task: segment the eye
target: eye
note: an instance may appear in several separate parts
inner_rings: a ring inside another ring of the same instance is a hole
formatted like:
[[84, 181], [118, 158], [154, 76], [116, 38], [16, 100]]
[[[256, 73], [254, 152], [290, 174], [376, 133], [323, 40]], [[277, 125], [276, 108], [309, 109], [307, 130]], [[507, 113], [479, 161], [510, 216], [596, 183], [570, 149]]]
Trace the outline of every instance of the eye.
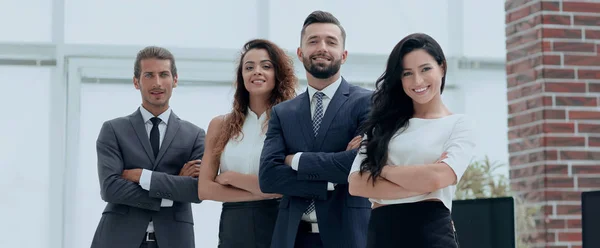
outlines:
[[412, 72], [405, 72], [401, 75], [404, 77], [412, 75]]
[[248, 66], [244, 68], [247, 70], [251, 70], [254, 68], [252, 66]]
[[163, 77], [164, 78], [169, 76], [169, 74], [167, 73], [161, 73], [161, 77]]
[[144, 74], [144, 77], [147, 78], [151, 78], [152, 76], [152, 74], [148, 73]]
[[273, 66], [266, 64], [268, 65], [264, 65], [263, 68], [266, 69], [271, 69], [272, 67]]
[[426, 67], [421, 70], [424, 72], [428, 71], [432, 69], [431, 67]]

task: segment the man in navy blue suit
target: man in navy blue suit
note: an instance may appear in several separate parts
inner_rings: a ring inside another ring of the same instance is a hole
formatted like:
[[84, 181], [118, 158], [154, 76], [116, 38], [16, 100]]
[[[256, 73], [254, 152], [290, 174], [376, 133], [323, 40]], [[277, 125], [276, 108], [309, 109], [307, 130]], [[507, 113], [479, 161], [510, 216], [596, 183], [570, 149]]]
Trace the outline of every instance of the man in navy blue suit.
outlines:
[[345, 48], [345, 32], [337, 19], [330, 13], [316, 10], [306, 18], [301, 33], [301, 44], [297, 51], [298, 58], [303, 62], [309, 86], [306, 92], [291, 100], [279, 104], [272, 109], [269, 125], [261, 157], [259, 180], [261, 190], [266, 193], [277, 193], [283, 195], [272, 241], [272, 248], [310, 247], [345, 248], [364, 248], [366, 244], [367, 229], [371, 205], [367, 199], [349, 195], [347, 179], [360, 142], [360, 127], [367, 116], [370, 108], [371, 91], [347, 83], [340, 74], [340, 66], [346, 61], [347, 55]]

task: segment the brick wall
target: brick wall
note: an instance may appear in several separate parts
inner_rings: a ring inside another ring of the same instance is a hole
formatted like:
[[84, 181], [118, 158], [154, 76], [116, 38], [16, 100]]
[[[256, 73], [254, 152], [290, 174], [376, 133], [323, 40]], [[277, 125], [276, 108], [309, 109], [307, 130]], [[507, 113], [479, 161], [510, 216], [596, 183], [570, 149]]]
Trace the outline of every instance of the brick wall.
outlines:
[[581, 247], [581, 191], [600, 190], [600, 7], [600, 1], [572, 1], [506, 0], [505, 5], [506, 16], [507, 82], [510, 167], [511, 188], [519, 195], [524, 197], [528, 205], [542, 208], [536, 221], [538, 229], [520, 233], [520, 237], [530, 237], [535, 247]]

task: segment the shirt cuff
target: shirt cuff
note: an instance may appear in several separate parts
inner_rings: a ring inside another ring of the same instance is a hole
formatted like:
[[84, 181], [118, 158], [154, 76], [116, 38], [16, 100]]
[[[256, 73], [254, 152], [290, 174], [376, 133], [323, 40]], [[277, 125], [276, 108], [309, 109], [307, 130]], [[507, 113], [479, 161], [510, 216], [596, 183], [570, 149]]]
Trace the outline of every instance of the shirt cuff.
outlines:
[[298, 169], [300, 157], [302, 153], [303, 152], [298, 152], [300, 153], [296, 153], [293, 157], [291, 167], [296, 171], [298, 171]]
[[335, 189], [335, 185], [333, 183], [329, 182], [328, 183], [327, 185], [328, 191], [334, 191]]
[[152, 171], [145, 169], [143, 169], [140, 178], [139, 183], [142, 188], [148, 191], [150, 190], [150, 185], [151, 181]]
[[163, 198], [161, 202], [161, 207], [172, 207], [173, 205], [173, 201], [169, 199], [165, 199]]

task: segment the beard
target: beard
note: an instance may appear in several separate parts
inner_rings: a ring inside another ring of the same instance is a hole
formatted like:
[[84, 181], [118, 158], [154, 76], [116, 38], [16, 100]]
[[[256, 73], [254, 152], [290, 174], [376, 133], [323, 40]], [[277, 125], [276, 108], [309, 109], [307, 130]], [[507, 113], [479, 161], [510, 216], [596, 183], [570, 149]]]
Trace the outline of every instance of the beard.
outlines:
[[305, 69], [309, 73], [314, 77], [320, 79], [326, 79], [331, 77], [337, 73], [340, 69], [341, 65], [341, 60], [335, 60], [334, 58], [330, 58], [331, 62], [329, 66], [327, 66], [323, 63], [319, 62], [313, 62], [312, 57], [321, 56], [316, 54], [315, 56], [303, 57], [303, 64]]

